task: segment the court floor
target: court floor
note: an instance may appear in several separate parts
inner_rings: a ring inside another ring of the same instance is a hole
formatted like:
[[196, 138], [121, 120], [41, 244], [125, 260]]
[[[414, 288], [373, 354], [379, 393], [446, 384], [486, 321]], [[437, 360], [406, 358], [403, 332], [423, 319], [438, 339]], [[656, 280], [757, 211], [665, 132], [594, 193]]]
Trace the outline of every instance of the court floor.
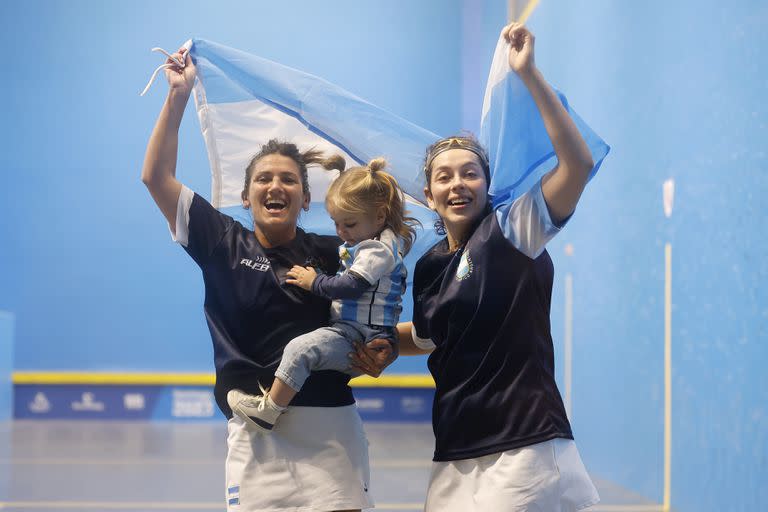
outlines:
[[[69, 510], [92, 511], [180, 511], [185, 510], [224, 511], [223, 486], [226, 428], [224, 423], [198, 423], [194, 424], [129, 422], [16, 421], [0, 423], [0, 510], [35, 512]], [[366, 430], [370, 443], [372, 491], [379, 511], [421, 511], [428, 479], [433, 438], [430, 425], [367, 423]], [[647, 512], [661, 510], [657, 505], [594, 475], [603, 502], [590, 510], [596, 512]]]

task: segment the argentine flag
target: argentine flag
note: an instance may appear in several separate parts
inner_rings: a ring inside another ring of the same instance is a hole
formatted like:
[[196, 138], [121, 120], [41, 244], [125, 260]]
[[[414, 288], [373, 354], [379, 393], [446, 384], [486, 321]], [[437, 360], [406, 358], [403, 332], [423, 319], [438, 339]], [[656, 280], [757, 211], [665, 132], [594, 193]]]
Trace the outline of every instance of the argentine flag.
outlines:
[[[552, 144], [544, 126], [543, 120], [533, 99], [526, 86], [509, 65], [508, 56], [511, 45], [501, 36], [497, 43], [486, 87], [481, 118], [480, 142], [488, 151], [491, 174], [490, 192], [495, 206], [510, 201], [528, 191], [547, 172], [555, 167], [557, 161]], [[590, 174], [590, 180], [595, 174], [611, 148], [571, 109], [565, 96], [555, 88], [556, 93], [584, 139], [592, 155], [594, 166]]]
[[[198, 72], [194, 93], [196, 107], [209, 158], [212, 180], [211, 203], [218, 209], [240, 206], [246, 166], [264, 143], [273, 138], [293, 142], [303, 151], [314, 147], [329, 154], [338, 153], [345, 157], [348, 166], [365, 164], [374, 157], [384, 156], [389, 164], [388, 171], [397, 179], [407, 196], [409, 214], [422, 220], [423, 228], [406, 262], [411, 270], [416, 259], [438, 239], [433, 229], [434, 214], [426, 208], [423, 190], [425, 185], [422, 167], [426, 147], [438, 140], [439, 136], [370, 103], [320, 78], [244, 52], [202, 39], [195, 39], [187, 43]], [[507, 58], [509, 44], [500, 37], [494, 57], [484, 100], [480, 139], [489, 151], [492, 178], [490, 189], [496, 204], [522, 194], [556, 164], [553, 148], [533, 100], [523, 83], [509, 67]], [[337, 173], [320, 168], [309, 168], [309, 177], [312, 200], [311, 210], [300, 218], [300, 225], [309, 232], [334, 233], [333, 225], [324, 207], [325, 192]], [[565, 96], [559, 94], [589, 146], [596, 164], [591, 174], [596, 172], [609, 148], [568, 106]]]
[[[197, 67], [198, 79], [194, 88], [194, 97], [201, 128], [207, 148], [212, 176], [211, 202], [217, 209], [240, 205], [246, 166], [264, 143], [273, 138], [295, 143], [302, 152], [314, 147], [328, 154], [340, 154], [347, 160], [347, 166], [364, 165], [373, 158], [382, 156], [387, 159], [389, 172], [394, 176], [408, 197], [410, 210], [419, 209], [428, 219], [430, 214], [424, 211], [424, 178], [421, 170], [425, 148], [440, 137], [322, 79], [262, 58], [206, 40], [193, 39], [191, 55]], [[308, 170], [313, 206], [300, 222], [307, 230], [326, 233], [332, 225], [323, 207], [326, 189], [338, 173], [315, 166]]]

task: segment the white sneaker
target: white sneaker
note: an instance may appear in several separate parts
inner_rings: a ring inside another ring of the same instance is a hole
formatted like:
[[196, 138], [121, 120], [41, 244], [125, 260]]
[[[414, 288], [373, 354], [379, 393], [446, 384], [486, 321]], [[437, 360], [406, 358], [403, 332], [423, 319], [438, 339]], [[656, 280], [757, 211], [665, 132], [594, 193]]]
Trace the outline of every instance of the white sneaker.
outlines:
[[250, 395], [238, 389], [232, 389], [227, 394], [227, 401], [233, 413], [242, 419], [245, 423], [247, 430], [266, 434], [271, 432], [279, 416], [284, 412], [285, 408], [279, 408], [270, 400], [268, 400], [268, 391], [261, 387], [262, 395]]

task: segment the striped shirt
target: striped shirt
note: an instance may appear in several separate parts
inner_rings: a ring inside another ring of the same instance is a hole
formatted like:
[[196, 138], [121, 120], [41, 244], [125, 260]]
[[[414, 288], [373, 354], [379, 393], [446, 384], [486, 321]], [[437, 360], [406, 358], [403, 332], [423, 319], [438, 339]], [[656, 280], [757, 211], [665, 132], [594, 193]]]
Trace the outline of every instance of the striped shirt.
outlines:
[[403, 262], [402, 242], [391, 229], [386, 229], [375, 239], [364, 240], [353, 246], [344, 244], [339, 247], [341, 266], [338, 274], [351, 273], [362, 278], [371, 285], [358, 299], [336, 299], [331, 302], [331, 320], [350, 321], [368, 325], [393, 327], [397, 324], [402, 307], [402, 295], [405, 291], [407, 270]]

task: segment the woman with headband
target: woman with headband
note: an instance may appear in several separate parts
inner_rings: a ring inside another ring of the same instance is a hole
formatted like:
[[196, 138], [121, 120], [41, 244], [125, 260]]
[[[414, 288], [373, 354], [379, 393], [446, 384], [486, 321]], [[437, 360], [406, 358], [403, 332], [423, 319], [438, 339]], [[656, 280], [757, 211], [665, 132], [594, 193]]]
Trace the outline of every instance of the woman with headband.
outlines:
[[[436, 384], [433, 411], [433, 423], [436, 445], [425, 511], [432, 512], [463, 512], [469, 510], [516, 511], [576, 511], [594, 504], [600, 500], [579, 456], [566, 412], [555, 382], [554, 355], [549, 316], [554, 267], [544, 245], [563, 228], [574, 211], [594, 164], [590, 151], [566, 110], [534, 64], [534, 38], [525, 26], [512, 23], [501, 32], [510, 43], [509, 64], [526, 85], [539, 109], [559, 163], [526, 194], [493, 210], [489, 199], [490, 169], [486, 152], [474, 137], [461, 136], [442, 139], [428, 148], [424, 167], [428, 205], [441, 217], [437, 227], [446, 237], [429, 250], [415, 265], [413, 293], [414, 305], [413, 323], [399, 324], [400, 354], [429, 354], [428, 366]], [[382, 366], [373, 351], [358, 350], [358, 367], [375, 376]]]

